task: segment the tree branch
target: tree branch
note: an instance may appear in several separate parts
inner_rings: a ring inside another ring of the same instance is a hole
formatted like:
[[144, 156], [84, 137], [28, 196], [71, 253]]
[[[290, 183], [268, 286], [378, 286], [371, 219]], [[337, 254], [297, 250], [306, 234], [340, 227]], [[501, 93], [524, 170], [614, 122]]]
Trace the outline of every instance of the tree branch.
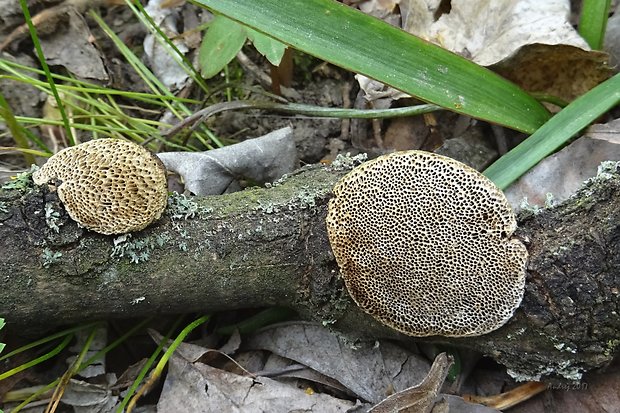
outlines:
[[[312, 166], [300, 170], [275, 187], [202, 198], [172, 197], [166, 215], [156, 224], [132, 236], [112, 237], [85, 231], [68, 218], [55, 196], [38, 188], [0, 191], [0, 313], [11, 327], [60, 325], [96, 319], [194, 312], [205, 312], [277, 305], [290, 307], [306, 319], [325, 322], [354, 338], [395, 338], [406, 342], [414, 340], [381, 325], [355, 307], [343, 286], [327, 240], [324, 220], [332, 186], [346, 172], [320, 166]], [[578, 379], [581, 373], [604, 366], [611, 361], [620, 342], [619, 288], [620, 284], [620, 165], [592, 180], [573, 198], [555, 208], [521, 216], [518, 235], [528, 242], [530, 256], [525, 297], [514, 317], [504, 327], [484, 336], [458, 339], [438, 337], [421, 339], [480, 350], [507, 366], [518, 378], [555, 377]]]

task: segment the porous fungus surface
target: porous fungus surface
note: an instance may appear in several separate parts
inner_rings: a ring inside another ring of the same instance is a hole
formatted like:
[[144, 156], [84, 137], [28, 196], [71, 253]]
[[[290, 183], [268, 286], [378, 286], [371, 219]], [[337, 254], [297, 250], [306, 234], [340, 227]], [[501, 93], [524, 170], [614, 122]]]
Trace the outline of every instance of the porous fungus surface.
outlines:
[[516, 220], [504, 195], [493, 183], [477, 171], [451, 158], [420, 151], [408, 151], [389, 154], [363, 164], [353, 170], [338, 182], [334, 189], [334, 197], [330, 200], [327, 221], [328, 236], [346, 286], [354, 300], [362, 309], [380, 321], [405, 334], [416, 336], [469, 336], [485, 334], [503, 325], [519, 305], [524, 291], [527, 250], [520, 241], [510, 238], [516, 228]]
[[56, 189], [59, 197], [71, 218], [84, 227], [102, 234], [116, 234], [139, 231], [161, 217], [167, 203], [167, 184], [165, 168], [159, 158], [144, 148], [131, 142], [115, 139], [98, 139], [64, 149], [53, 156], [32, 176], [36, 185], [48, 184], [52, 190]]

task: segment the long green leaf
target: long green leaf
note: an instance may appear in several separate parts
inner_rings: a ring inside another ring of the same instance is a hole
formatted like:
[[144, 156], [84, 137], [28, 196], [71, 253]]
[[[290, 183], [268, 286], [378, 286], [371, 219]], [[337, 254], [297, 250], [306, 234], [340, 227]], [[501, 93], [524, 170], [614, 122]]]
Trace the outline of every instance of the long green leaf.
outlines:
[[579, 32], [581, 35], [588, 43], [592, 49], [598, 50], [602, 49], [610, 6], [610, 0], [583, 0], [579, 26]]
[[485, 170], [484, 174], [496, 184], [499, 188], [504, 189], [519, 177], [545, 157], [553, 152], [588, 125], [599, 116], [620, 103], [620, 73], [599, 85], [574, 101], [552, 118], [536, 132]]
[[450, 52], [407, 33], [382, 21], [332, 0], [195, 0], [195, 2], [275, 38], [297, 49], [354, 72], [360, 73], [427, 101], [452, 110], [529, 133], [533, 132], [550, 117], [542, 105], [518, 87], [492, 72]]

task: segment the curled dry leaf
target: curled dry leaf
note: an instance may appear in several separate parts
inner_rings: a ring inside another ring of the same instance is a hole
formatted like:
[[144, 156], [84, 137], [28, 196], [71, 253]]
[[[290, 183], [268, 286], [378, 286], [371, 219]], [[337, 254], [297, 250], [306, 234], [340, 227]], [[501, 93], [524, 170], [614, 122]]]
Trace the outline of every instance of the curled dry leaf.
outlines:
[[197, 195], [212, 195], [224, 193], [235, 180], [241, 177], [247, 178], [259, 183], [273, 182], [285, 174], [293, 171], [297, 165], [297, 154], [292, 129], [288, 127], [270, 133], [262, 137], [247, 140], [237, 144], [205, 152], [170, 152], [158, 154], [160, 158], [168, 169], [181, 175], [184, 180], [186, 189]]
[[167, 375], [157, 407], [157, 411], [168, 412], [178, 411], [181, 405], [186, 412], [229, 412], [234, 405], [234, 412], [267, 412], [294, 411], [344, 413], [356, 405], [352, 401], [338, 399], [326, 394], [310, 392], [264, 377], [241, 376], [197, 362], [192, 363], [175, 352], [170, 359]]
[[294, 361], [310, 368], [341, 383], [361, 400], [377, 403], [382, 400], [389, 391], [400, 391], [422, 381], [430, 366], [426, 359], [388, 341], [382, 341], [375, 343], [363, 343], [354, 348], [345, 338], [330, 331], [323, 326], [313, 323], [295, 322], [297, 323], [283, 323], [262, 329], [247, 339], [243, 347], [247, 349], [265, 350]]

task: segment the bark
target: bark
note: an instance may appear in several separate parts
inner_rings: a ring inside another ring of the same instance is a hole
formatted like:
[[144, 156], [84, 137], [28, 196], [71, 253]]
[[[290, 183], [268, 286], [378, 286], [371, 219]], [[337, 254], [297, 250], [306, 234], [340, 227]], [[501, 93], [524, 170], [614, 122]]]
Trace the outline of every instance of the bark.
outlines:
[[[0, 191], [0, 313], [13, 329], [74, 323], [90, 320], [191, 312], [205, 312], [277, 305], [294, 308], [302, 318], [323, 322], [353, 338], [392, 338], [407, 342], [418, 340], [400, 335], [361, 312], [350, 299], [342, 283], [328, 243], [324, 222], [332, 186], [344, 172], [314, 165], [297, 172], [273, 188], [253, 189], [227, 195], [199, 198], [172, 197], [166, 214], [157, 224], [128, 237], [104, 236], [81, 229], [65, 214], [55, 195], [34, 187]], [[611, 361], [620, 342], [619, 290], [620, 282], [620, 163], [587, 184], [574, 198], [552, 209], [521, 215], [518, 236], [527, 241], [530, 254], [526, 292], [521, 306], [507, 325], [489, 334], [470, 338], [430, 338], [422, 339], [482, 351], [503, 364], [519, 378], [552, 377], [579, 379], [582, 373], [605, 366]]]

